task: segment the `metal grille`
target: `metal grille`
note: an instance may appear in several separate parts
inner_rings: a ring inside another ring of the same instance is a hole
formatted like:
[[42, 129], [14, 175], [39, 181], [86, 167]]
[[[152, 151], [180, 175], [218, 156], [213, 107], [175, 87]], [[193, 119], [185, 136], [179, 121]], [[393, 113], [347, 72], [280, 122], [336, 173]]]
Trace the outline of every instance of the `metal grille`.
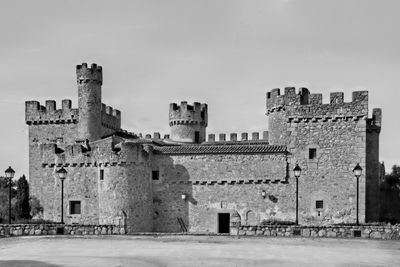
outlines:
[[316, 203], [316, 209], [323, 209], [323, 201], [321, 200], [317, 200]]

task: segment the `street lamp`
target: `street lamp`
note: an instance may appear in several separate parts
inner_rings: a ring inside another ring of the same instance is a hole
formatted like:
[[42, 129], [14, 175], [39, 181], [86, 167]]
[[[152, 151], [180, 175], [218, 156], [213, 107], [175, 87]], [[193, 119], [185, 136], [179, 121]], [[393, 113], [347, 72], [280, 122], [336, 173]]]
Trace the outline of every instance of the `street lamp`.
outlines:
[[11, 197], [12, 189], [12, 180], [14, 176], [15, 172], [10, 166], [5, 172], [5, 177], [9, 179], [9, 224], [11, 224], [11, 201], [12, 195]]
[[64, 181], [67, 175], [67, 171], [62, 167], [61, 169], [57, 171], [58, 176], [61, 181], [61, 224], [64, 224], [63, 217], [63, 197], [64, 185]]
[[293, 168], [295, 179], [296, 177], [296, 219], [295, 224], [298, 225], [298, 178], [300, 177], [301, 173], [301, 169], [297, 163], [294, 169]]
[[356, 206], [356, 224], [359, 225], [359, 179], [362, 173], [362, 169], [358, 162], [357, 164], [353, 170], [353, 174], [354, 173], [356, 178], [357, 184], [356, 189], [357, 187]]

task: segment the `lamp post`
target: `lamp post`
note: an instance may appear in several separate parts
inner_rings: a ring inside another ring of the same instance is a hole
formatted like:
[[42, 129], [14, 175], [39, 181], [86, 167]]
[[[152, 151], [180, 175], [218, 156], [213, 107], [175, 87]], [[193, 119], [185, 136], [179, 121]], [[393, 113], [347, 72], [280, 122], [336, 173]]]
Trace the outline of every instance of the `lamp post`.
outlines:
[[67, 171], [62, 167], [61, 169], [57, 171], [58, 176], [61, 181], [61, 224], [64, 224], [63, 217], [63, 197], [64, 185], [64, 181], [67, 175]]
[[298, 178], [300, 177], [301, 173], [301, 169], [297, 163], [294, 169], [293, 168], [295, 179], [296, 177], [296, 219], [295, 224], [298, 225]]
[[9, 179], [9, 224], [11, 224], [11, 201], [12, 195], [11, 197], [12, 189], [12, 180], [14, 176], [15, 172], [10, 166], [5, 172], [5, 177]]
[[356, 224], [359, 225], [359, 179], [362, 173], [362, 169], [358, 162], [357, 164], [353, 170], [354, 173], [356, 178], [356, 213]]

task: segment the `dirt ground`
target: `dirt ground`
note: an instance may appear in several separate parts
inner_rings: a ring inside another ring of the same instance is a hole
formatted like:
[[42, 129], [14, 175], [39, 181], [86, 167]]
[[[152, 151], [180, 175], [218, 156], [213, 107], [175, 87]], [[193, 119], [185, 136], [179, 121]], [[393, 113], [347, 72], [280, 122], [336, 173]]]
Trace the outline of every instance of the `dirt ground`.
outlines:
[[116, 266], [239, 266], [400, 266], [400, 241], [383, 241], [359, 239], [315, 239], [293, 238], [240, 238], [225, 236], [109, 236], [83, 237], [55, 237], [26, 237], [4, 238], [0, 239], [0, 266], [25, 267], [88, 266], [105, 266], [109, 267]]

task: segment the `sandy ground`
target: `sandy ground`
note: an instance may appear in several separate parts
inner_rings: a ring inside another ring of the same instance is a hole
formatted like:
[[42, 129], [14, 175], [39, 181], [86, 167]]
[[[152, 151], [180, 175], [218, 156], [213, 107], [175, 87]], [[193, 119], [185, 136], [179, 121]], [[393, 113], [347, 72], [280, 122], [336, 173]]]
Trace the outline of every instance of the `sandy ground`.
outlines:
[[161, 236], [156, 237], [148, 236], [71, 237], [55, 237], [32, 237], [4, 238], [0, 239], [0, 266], [48, 267], [63, 266], [105, 266], [109, 267], [116, 266], [238, 266], [400, 266], [400, 241], [394, 241], [327, 239], [277, 238], [240, 238], [224, 236]]

